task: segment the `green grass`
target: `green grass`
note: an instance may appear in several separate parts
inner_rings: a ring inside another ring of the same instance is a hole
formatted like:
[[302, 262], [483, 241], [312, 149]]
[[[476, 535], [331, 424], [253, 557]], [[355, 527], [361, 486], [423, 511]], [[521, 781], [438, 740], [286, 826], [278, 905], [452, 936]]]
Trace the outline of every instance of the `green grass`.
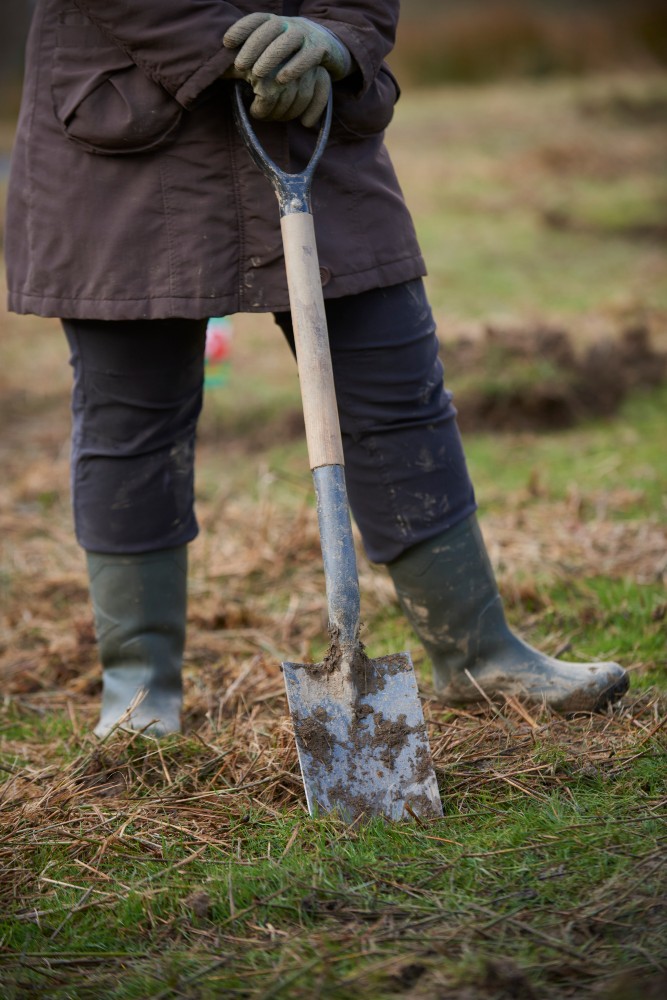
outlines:
[[[662, 311], [667, 308], [667, 264], [663, 250], [664, 231], [653, 240], [633, 239], [634, 229], [667, 222], [667, 180], [664, 169], [664, 138], [638, 115], [621, 118], [603, 114], [623, 94], [641, 96], [641, 84], [631, 77], [624, 81], [509, 84], [491, 89], [453, 88], [406, 94], [399, 103], [389, 141], [400, 179], [413, 210], [429, 268], [428, 288], [433, 302], [443, 319], [487, 318], [504, 314], [572, 317], [593, 311], [617, 312], [638, 307]], [[555, 229], [545, 222], [553, 211], [564, 213], [573, 228]], [[648, 96], [654, 89], [664, 95], [665, 77], [658, 77], [644, 85]], [[591, 117], [591, 101], [601, 110]]]
[[[75, 839], [38, 846], [27, 823], [24, 836], [15, 831], [16, 848], [24, 863], [24, 906], [10, 905], [0, 925], [8, 998], [39, 988], [56, 997], [103, 995], [116, 998], [171, 996], [295, 996], [392, 996], [406, 979], [483, 984], [494, 961], [508, 963], [536, 989], [551, 987], [565, 959], [564, 979], [575, 969], [585, 985], [593, 973], [607, 977], [601, 956], [627, 967], [642, 966], [637, 929], [624, 923], [645, 913], [641, 947], [660, 949], [658, 860], [664, 828], [657, 807], [665, 792], [664, 769], [656, 743], [649, 738], [636, 750], [601, 759], [592, 751], [579, 757], [552, 733], [532, 741], [531, 764], [540, 777], [521, 775], [514, 786], [497, 779], [520, 754], [516, 742], [475, 754], [473, 760], [444, 760], [440, 773], [446, 818], [425, 828], [376, 822], [350, 829], [333, 819], [307, 820], [290, 814], [270, 820], [260, 807], [229, 816], [220, 797], [217, 843], [207, 844], [189, 833], [170, 807], [175, 791], [152, 773], [146, 790], [134, 783], [126, 811], [138, 813], [142, 802], [157, 794], [163, 801], [152, 834], [145, 820], [123, 824], [123, 837], [101, 849], [101, 836]], [[207, 756], [199, 745], [163, 744], [164, 761], [175, 778], [187, 759], [194, 776]], [[12, 919], [12, 909], [24, 913], [27, 900], [40, 911], [35, 919]], [[110, 828], [121, 816], [98, 804], [97, 812]], [[156, 754], [139, 742], [130, 765], [141, 770], [142, 754]]]
[[507, 497], [529, 489], [547, 499], [562, 500], [575, 489], [581, 494], [590, 514], [595, 514], [595, 497], [606, 499], [606, 510], [612, 518], [664, 517], [667, 492], [667, 465], [664, 460], [664, 416], [667, 411], [667, 388], [643, 390], [629, 398], [615, 418], [589, 422], [574, 429], [554, 434], [495, 435], [485, 434], [465, 436], [466, 450], [472, 477], [485, 506], [491, 509], [505, 506]]
[[664, 684], [667, 661], [664, 588], [660, 583], [638, 585], [624, 580], [610, 580], [604, 577], [591, 577], [579, 584], [570, 584], [552, 589], [549, 595], [561, 628], [571, 639], [579, 656], [615, 660], [636, 668], [632, 675], [634, 688], [641, 688], [651, 684]]

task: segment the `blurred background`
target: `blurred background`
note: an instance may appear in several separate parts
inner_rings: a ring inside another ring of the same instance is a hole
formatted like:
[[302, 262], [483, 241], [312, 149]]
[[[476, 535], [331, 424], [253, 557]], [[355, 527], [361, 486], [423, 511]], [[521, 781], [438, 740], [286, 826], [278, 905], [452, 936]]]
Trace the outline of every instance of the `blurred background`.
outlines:
[[32, 0], [4, 0], [0, 6], [0, 114], [5, 120], [16, 113], [20, 95], [21, 81], [25, 40], [27, 33], [33, 4]]
[[413, 83], [432, 83], [448, 81], [481, 81], [511, 76], [543, 76], [606, 71], [619, 68], [650, 69], [667, 64], [667, 4], [662, 0], [403, 0], [401, 29], [394, 62], [401, 72], [402, 78]]

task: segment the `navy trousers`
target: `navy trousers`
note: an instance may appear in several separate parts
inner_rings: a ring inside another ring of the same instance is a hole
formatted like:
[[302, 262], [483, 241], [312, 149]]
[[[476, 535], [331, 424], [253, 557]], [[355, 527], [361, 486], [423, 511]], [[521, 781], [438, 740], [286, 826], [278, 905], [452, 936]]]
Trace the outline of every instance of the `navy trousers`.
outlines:
[[[194, 462], [196, 426], [202, 403], [206, 321], [176, 320], [117, 322], [62, 320], [70, 347], [73, 370], [72, 493], [77, 540], [88, 551], [123, 554], [173, 547], [192, 541], [198, 531], [194, 508]], [[327, 302], [326, 309], [345, 458], [346, 479], [351, 507], [370, 560], [390, 563], [409, 548], [457, 524], [476, 509], [450, 394], [445, 390], [434, 321], [420, 279], [415, 281]], [[275, 318], [293, 349], [290, 314], [278, 313]]]

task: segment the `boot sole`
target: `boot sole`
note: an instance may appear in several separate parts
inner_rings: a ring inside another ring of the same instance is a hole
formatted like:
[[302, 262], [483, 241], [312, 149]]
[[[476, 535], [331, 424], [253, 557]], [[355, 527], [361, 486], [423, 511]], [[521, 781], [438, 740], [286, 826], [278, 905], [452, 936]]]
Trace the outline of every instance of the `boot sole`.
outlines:
[[[566, 700], [560, 703], [547, 703], [547, 707], [566, 716], [582, 713], [593, 713], [602, 711], [608, 706], [621, 699], [629, 688], [629, 676], [624, 672], [620, 677], [601, 692], [594, 703], [586, 706], [571, 704]], [[454, 707], [461, 707], [484, 704], [485, 699], [474, 689], [470, 692], [470, 696], [455, 696], [436, 689], [436, 699], [444, 705]], [[532, 698], [525, 694], [512, 695], [525, 703], [539, 706], [543, 704], [542, 700], [538, 698]], [[495, 704], [502, 705], [504, 701], [504, 692], [490, 692], [487, 697]]]

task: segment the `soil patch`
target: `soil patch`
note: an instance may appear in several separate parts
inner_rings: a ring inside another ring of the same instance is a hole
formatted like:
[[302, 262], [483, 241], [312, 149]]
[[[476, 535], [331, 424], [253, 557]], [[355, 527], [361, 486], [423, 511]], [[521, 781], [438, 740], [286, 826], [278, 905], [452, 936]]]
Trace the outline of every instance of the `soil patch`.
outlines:
[[667, 378], [667, 354], [654, 349], [649, 329], [641, 324], [627, 327], [618, 338], [610, 336], [595, 342], [582, 352], [575, 350], [573, 336], [564, 329], [547, 326], [504, 328], [488, 325], [480, 339], [463, 337], [443, 346], [444, 361], [454, 389], [460, 424], [464, 430], [550, 430], [566, 428], [596, 416], [607, 416], [616, 412], [631, 390], [660, 386]]

